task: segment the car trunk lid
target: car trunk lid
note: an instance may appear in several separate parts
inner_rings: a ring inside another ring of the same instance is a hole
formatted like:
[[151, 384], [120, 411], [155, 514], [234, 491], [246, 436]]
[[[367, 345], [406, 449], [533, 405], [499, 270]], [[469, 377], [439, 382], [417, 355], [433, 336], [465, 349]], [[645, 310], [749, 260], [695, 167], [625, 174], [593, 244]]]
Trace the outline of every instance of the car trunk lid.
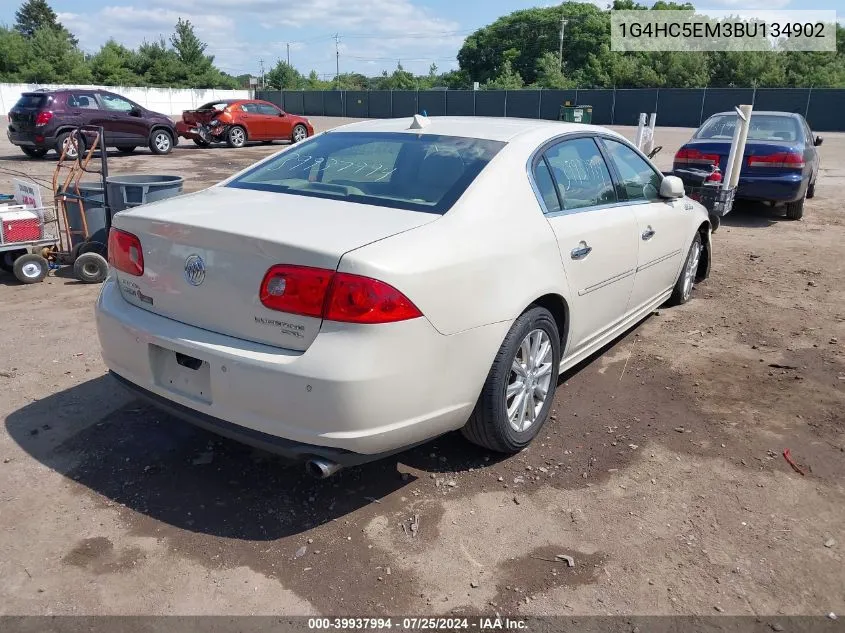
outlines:
[[[743, 155], [742, 166], [740, 172], [740, 176], [753, 175], [766, 175], [774, 173], [783, 173], [783, 168], [755, 166], [749, 169], [749, 157], [771, 156], [776, 154], [789, 153], [803, 154], [803, 149], [800, 144], [782, 141], [750, 140], [746, 143]], [[679, 163], [676, 156], [675, 166], [680, 166], [708, 168], [711, 163], [711, 157], [717, 157], [719, 167], [723, 175], [726, 173], [731, 144], [731, 140], [692, 140], [684, 145], [678, 153], [686, 149], [697, 151], [703, 158], [699, 160], [694, 157], [690, 163]]]
[[15, 105], [9, 112], [9, 122], [13, 130], [20, 132], [33, 132], [36, 128], [35, 124], [38, 113], [47, 106], [50, 100], [49, 95], [42, 93], [23, 93], [18, 101]]
[[322, 319], [279, 312], [266, 308], [259, 299], [259, 290], [266, 271], [275, 264], [289, 264], [335, 270], [345, 252], [437, 220], [439, 215], [287, 194], [239, 190], [222, 186], [141, 207], [115, 216], [114, 226], [135, 235], [141, 241], [145, 271], [141, 277], [117, 272], [123, 298], [136, 306], [172, 319], [229, 336], [294, 350], [306, 350], [319, 332]]

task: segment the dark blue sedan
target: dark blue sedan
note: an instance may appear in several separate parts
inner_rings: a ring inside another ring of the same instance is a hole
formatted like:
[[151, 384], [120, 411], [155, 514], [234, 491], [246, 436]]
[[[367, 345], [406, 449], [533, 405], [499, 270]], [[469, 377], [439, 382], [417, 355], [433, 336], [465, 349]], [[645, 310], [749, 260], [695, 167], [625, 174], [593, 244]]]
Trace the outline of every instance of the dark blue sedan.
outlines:
[[[735, 198], [770, 202], [774, 204], [785, 204], [786, 214], [790, 219], [799, 219], [803, 216], [804, 200], [814, 196], [819, 167], [818, 147], [823, 142], [821, 137], [814, 137], [804, 117], [796, 113], [761, 111], [752, 113], [748, 136]], [[724, 175], [737, 118], [734, 112], [722, 112], [709, 117], [686, 144], [681, 147], [674, 159], [674, 169], [696, 167], [707, 169], [717, 165]]]

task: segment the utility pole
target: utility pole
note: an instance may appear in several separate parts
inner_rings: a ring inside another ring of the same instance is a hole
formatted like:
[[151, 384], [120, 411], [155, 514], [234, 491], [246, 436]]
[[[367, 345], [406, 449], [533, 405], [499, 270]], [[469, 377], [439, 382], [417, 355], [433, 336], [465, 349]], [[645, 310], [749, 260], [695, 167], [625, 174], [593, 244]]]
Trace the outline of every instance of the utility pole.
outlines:
[[339, 81], [339, 34], [336, 33], [334, 36], [336, 47], [336, 83], [340, 82]]
[[260, 58], [259, 62], [260, 68], [261, 82], [261, 86], [263, 90], [265, 87], [265, 81], [264, 64], [264, 60]]
[[290, 43], [288, 43], [286, 44], [287, 50], [287, 65], [290, 66]]
[[559, 65], [562, 71], [563, 67], [562, 65], [563, 57], [563, 53], [564, 31], [565, 27], [568, 22], [563, 15], [561, 18], [560, 34], [559, 51]]

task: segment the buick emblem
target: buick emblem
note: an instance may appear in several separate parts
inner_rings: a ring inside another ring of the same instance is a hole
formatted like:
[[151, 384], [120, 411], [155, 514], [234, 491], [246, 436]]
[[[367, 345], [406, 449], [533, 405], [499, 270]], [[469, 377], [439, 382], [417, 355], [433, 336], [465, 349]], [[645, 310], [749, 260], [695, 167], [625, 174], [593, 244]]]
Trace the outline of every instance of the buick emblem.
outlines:
[[205, 262], [198, 254], [192, 254], [185, 260], [185, 278], [192, 286], [198, 286], [202, 284], [205, 278], [206, 272]]

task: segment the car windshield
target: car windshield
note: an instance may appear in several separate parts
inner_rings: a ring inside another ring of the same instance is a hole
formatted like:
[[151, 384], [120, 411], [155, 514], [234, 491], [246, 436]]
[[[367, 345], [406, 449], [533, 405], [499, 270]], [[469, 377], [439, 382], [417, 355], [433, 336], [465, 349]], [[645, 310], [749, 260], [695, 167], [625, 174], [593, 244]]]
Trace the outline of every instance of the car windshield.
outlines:
[[[758, 115], [752, 114], [748, 135], [748, 140], [778, 141], [796, 141], [802, 138], [798, 123], [794, 117], [773, 115]], [[732, 114], [713, 116], [700, 128], [695, 137], [700, 139], [729, 140], [733, 137], [737, 116]]]
[[231, 187], [326, 198], [379, 206], [443, 214], [454, 204], [481, 171], [505, 144], [501, 142], [471, 138], [403, 133], [329, 132], [297, 145], [248, 171], [227, 184]]

